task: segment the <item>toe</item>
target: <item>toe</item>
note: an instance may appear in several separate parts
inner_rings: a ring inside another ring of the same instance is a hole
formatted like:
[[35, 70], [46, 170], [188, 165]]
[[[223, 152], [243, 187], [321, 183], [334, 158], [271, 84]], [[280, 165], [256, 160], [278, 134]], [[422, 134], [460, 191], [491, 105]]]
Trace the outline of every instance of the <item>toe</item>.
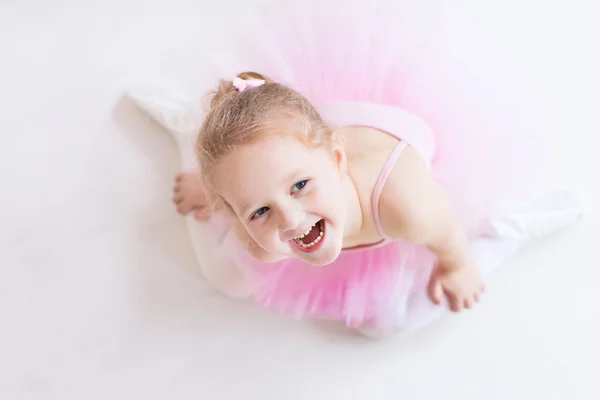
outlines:
[[179, 205], [184, 201], [184, 197], [178, 194], [175, 194], [172, 199], [173, 203], [177, 204], [175, 205]]
[[194, 213], [194, 218], [197, 220], [205, 220], [209, 218], [210, 214], [209, 210], [204, 207]]
[[188, 211], [185, 206], [179, 205], [177, 208], [177, 212], [182, 215], [183, 215], [187, 214], [187, 210]]
[[189, 204], [189, 203], [185, 201], [181, 201], [177, 206], [177, 209], [178, 213], [182, 214], [187, 214], [191, 209], [192, 208]]

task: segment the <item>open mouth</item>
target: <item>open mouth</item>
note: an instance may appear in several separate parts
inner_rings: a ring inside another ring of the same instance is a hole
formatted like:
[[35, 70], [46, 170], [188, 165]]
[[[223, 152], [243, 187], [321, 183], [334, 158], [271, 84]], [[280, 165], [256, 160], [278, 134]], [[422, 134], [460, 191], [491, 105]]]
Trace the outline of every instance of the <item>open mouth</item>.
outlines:
[[289, 241], [294, 244], [293, 245], [301, 251], [309, 253], [316, 251], [321, 247], [325, 234], [325, 222], [322, 218], [310, 228], [302, 235]]

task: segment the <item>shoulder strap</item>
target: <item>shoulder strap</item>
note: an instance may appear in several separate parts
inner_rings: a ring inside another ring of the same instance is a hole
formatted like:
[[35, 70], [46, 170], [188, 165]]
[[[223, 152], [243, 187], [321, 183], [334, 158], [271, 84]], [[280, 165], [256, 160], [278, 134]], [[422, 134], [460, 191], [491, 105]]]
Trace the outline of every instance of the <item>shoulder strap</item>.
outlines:
[[380, 208], [379, 206], [381, 193], [390, 174], [391, 173], [396, 162], [401, 153], [407, 145], [405, 141], [400, 141], [395, 147], [383, 168], [376, 182], [372, 196], [372, 211], [377, 230], [380, 236], [385, 239], [389, 240], [391, 239], [384, 231], [380, 217]]

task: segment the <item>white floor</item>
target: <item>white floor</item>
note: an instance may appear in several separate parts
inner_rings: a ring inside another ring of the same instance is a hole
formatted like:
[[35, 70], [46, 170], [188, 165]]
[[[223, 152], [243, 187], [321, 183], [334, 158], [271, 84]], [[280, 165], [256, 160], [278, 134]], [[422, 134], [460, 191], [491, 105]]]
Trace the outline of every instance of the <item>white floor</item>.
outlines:
[[[201, 78], [194, 74], [210, 47], [219, 15], [234, 2], [111, 0], [99, 2], [3, 0], [0, 4], [0, 251], [0, 399], [441, 399], [599, 399], [600, 263], [597, 257], [600, 218], [596, 212], [576, 226], [530, 247], [494, 276], [483, 304], [474, 311], [449, 317], [409, 338], [387, 342], [373, 342], [319, 325], [289, 321], [219, 295], [200, 280], [184, 222], [173, 212], [170, 202], [171, 179], [179, 163], [173, 142], [155, 125], [119, 97], [129, 84], [158, 76], [174, 77], [197, 86]], [[547, 115], [565, 136], [556, 151], [561, 173], [555, 180], [585, 191], [594, 205], [600, 198], [598, 146], [600, 142], [600, 4], [592, 0], [507, 2], [480, 1], [478, 11], [497, 23], [514, 54], [525, 58], [556, 108]]]

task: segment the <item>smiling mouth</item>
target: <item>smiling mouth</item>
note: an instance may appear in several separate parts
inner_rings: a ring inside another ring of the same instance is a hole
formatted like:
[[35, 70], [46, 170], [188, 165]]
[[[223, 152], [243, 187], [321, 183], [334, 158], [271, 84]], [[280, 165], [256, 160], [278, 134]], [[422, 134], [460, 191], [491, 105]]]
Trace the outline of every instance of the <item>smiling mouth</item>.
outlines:
[[293, 245], [301, 251], [309, 253], [316, 251], [321, 247], [325, 234], [325, 222], [322, 218], [310, 228], [302, 235], [290, 241]]

